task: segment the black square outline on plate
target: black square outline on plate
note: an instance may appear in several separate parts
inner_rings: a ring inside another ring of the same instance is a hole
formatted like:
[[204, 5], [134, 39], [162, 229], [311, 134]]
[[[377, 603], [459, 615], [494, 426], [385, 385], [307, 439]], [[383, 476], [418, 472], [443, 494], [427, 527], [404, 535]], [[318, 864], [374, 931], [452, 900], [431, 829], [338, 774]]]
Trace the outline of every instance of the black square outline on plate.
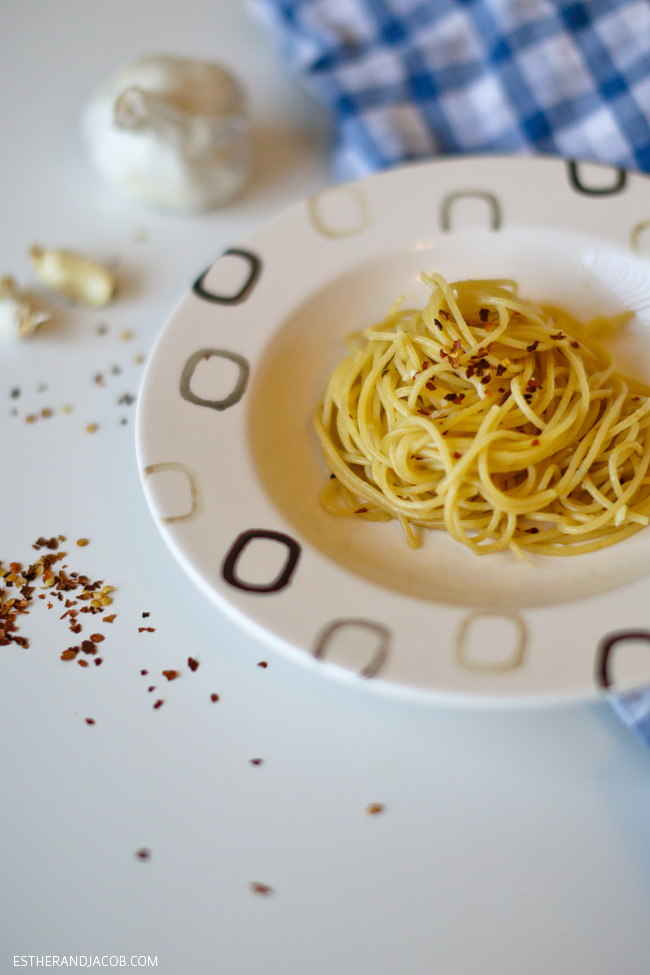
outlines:
[[482, 200], [487, 204], [489, 212], [489, 222], [490, 230], [497, 231], [501, 228], [502, 220], [501, 210], [498, 198], [493, 193], [482, 190], [471, 190], [465, 189], [446, 194], [440, 205], [440, 224], [443, 231], [448, 232], [452, 230], [452, 211], [453, 205], [457, 200], [470, 199], [477, 199]]
[[349, 627], [363, 628], [377, 634], [379, 638], [378, 645], [369, 662], [357, 673], [364, 678], [372, 678], [382, 669], [388, 657], [391, 634], [390, 630], [384, 624], [368, 619], [357, 617], [335, 619], [320, 632], [312, 652], [315, 659], [326, 660], [327, 656], [328, 645], [333, 635], [339, 630]]
[[219, 295], [205, 289], [203, 285], [204, 280], [214, 265], [210, 265], [195, 281], [191, 290], [200, 298], [212, 303], [227, 305], [241, 304], [248, 297], [259, 277], [262, 269], [262, 261], [258, 256], [248, 250], [237, 248], [229, 248], [220, 256], [236, 255], [245, 259], [249, 265], [249, 274], [239, 291], [233, 295]]
[[570, 184], [577, 192], [587, 195], [600, 196], [614, 195], [622, 191], [626, 184], [627, 178], [627, 174], [626, 170], [619, 168], [615, 170], [617, 174], [616, 182], [610, 186], [600, 187], [587, 187], [580, 181], [578, 169], [579, 163], [575, 160], [568, 161], [568, 169]]
[[[264, 529], [249, 529], [239, 534], [230, 549], [222, 565], [222, 576], [227, 583], [234, 587], [245, 591], [263, 594], [278, 592], [287, 586], [295, 569], [301, 554], [301, 546], [297, 541], [285, 533]], [[239, 557], [248, 544], [255, 539], [260, 538], [269, 539], [285, 545], [287, 549], [287, 559], [280, 573], [269, 583], [248, 583], [240, 578], [236, 573], [236, 568]]]
[[[189, 357], [182, 371], [179, 388], [181, 397], [188, 402], [220, 411], [224, 411], [239, 402], [245, 393], [250, 372], [249, 362], [242, 356], [237, 353], [221, 349], [200, 349]], [[216, 357], [229, 360], [235, 364], [239, 370], [237, 381], [232, 391], [223, 400], [207, 400], [199, 397], [190, 389], [190, 383], [196, 367], [200, 361], [208, 359], [212, 357]]]
[[596, 671], [595, 675], [598, 686], [604, 689], [609, 689], [612, 685], [611, 676], [609, 670], [610, 657], [617, 644], [632, 640], [646, 641], [650, 646], [650, 631], [644, 630], [622, 630], [610, 634], [601, 640], [598, 646], [596, 661]]

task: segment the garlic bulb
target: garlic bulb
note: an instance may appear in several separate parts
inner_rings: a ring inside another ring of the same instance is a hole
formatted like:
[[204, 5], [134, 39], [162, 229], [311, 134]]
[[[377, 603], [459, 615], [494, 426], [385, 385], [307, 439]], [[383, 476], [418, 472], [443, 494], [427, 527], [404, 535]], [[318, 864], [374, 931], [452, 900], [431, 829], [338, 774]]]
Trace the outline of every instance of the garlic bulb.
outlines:
[[223, 205], [235, 197], [248, 177], [251, 166], [251, 140], [244, 93], [232, 75], [217, 64], [168, 55], [152, 55], [126, 65], [90, 100], [82, 116], [82, 134], [92, 162], [100, 175], [131, 198], [160, 209], [181, 213], [201, 212]]
[[34, 310], [26, 296], [19, 293], [14, 279], [10, 276], [0, 277], [0, 338], [22, 338], [32, 334], [44, 323], [50, 320], [50, 315], [47, 311]]

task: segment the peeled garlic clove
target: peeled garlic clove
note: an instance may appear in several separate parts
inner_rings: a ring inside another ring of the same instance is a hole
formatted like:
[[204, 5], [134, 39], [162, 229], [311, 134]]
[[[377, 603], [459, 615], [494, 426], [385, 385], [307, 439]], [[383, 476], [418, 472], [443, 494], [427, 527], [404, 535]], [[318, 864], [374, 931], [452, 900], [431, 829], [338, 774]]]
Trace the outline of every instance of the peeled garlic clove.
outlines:
[[115, 294], [117, 283], [115, 275], [104, 266], [80, 255], [64, 249], [44, 249], [34, 244], [28, 252], [35, 271], [42, 283], [53, 290], [63, 293], [74, 301], [91, 306], [100, 307], [108, 304]]
[[166, 55], [157, 55], [142, 58], [123, 67], [89, 102], [82, 116], [82, 132], [89, 155], [98, 173], [129, 197], [157, 208], [180, 213], [200, 212], [224, 205], [239, 193], [250, 172], [252, 156], [250, 130], [244, 92], [233, 76], [216, 63]]
[[27, 298], [19, 293], [14, 279], [10, 276], [0, 277], [0, 338], [23, 338], [36, 332], [41, 325], [50, 320], [50, 315], [47, 311], [33, 309]]

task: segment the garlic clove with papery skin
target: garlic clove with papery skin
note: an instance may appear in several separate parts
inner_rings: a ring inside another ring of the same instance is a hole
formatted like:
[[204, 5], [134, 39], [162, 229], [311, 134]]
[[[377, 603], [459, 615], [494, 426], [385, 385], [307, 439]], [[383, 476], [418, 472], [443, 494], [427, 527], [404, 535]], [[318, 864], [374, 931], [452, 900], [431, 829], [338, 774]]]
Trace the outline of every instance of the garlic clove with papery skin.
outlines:
[[12, 276], [5, 276], [0, 279], [0, 338], [11, 339], [17, 339], [24, 338], [35, 333], [41, 325], [49, 321], [51, 317], [50, 313], [43, 310], [34, 309], [26, 295], [21, 295]]
[[52, 290], [62, 293], [72, 300], [91, 307], [102, 307], [109, 303], [114, 296], [117, 288], [117, 280], [113, 272], [108, 268], [75, 252], [58, 248], [42, 248], [35, 244], [30, 247], [28, 254], [34, 270], [42, 283]]
[[252, 158], [250, 130], [244, 92], [232, 75], [217, 64], [169, 55], [155, 55], [142, 58], [122, 68], [89, 102], [82, 117], [82, 128], [85, 144], [95, 168], [108, 182], [131, 198], [159, 209], [181, 213], [201, 212], [224, 205], [239, 193], [250, 173]]

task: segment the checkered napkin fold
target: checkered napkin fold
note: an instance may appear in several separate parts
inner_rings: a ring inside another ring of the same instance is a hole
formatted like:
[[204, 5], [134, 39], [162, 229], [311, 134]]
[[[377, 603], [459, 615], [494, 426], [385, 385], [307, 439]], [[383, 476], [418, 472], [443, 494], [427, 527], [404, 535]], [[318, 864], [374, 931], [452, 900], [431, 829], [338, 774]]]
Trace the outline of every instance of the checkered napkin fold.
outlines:
[[[307, 88], [331, 110], [334, 122], [334, 178], [351, 179], [407, 161], [452, 153], [543, 153], [650, 172], [650, 0], [317, 0], [248, 0], [253, 11], [271, 27], [288, 62]], [[650, 745], [650, 689], [611, 696], [612, 705], [621, 718]]]

